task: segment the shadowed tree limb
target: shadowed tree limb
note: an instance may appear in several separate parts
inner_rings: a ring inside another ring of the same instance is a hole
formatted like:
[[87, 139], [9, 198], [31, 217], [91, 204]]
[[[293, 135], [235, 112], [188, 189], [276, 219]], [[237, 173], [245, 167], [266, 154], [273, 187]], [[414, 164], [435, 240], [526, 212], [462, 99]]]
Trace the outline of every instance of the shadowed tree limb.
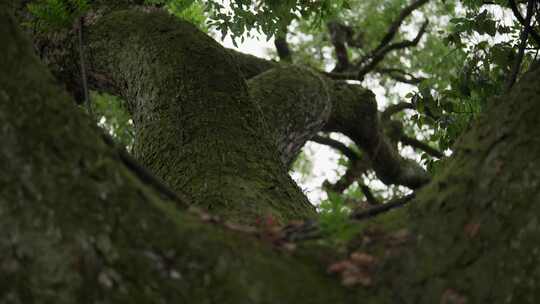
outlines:
[[381, 41], [378, 47], [374, 50], [374, 54], [375, 53], [384, 48], [393, 40], [399, 29], [402, 24], [407, 17], [412, 14], [412, 12], [419, 8], [430, 1], [428, 0], [417, 0], [412, 3], [408, 6], [403, 9], [398, 17], [390, 26], [386, 34]]
[[[251, 100], [244, 100], [248, 103], [254, 102], [267, 105], [268, 113], [292, 113], [299, 110], [315, 120], [308, 123], [299, 120], [292, 142], [287, 135], [287, 127], [274, 129], [280, 132], [275, 142], [280, 148], [283, 163], [288, 164], [305, 141], [319, 131], [319, 127], [328, 128], [349, 136], [359, 148], [365, 151], [378, 177], [386, 184], [398, 184], [413, 188], [418, 187], [428, 181], [429, 177], [419, 165], [410, 160], [405, 159], [390, 145], [379, 124], [376, 102], [372, 93], [368, 90], [345, 83], [341, 84], [308, 69], [279, 64], [230, 50], [224, 49], [225, 58], [233, 60], [237, 63], [228, 62], [234, 69], [239, 68], [244, 79], [249, 79], [248, 84]], [[92, 64], [87, 67], [90, 88], [122, 96], [128, 102], [134, 106], [136, 126], [149, 132], [153, 125], [144, 123], [150, 116], [141, 114], [147, 110], [158, 110], [162, 108], [149, 106], [154, 102], [166, 102], [166, 98], [161, 99], [153, 95], [151, 100], [141, 97], [137, 90], [139, 83], [126, 83], [125, 75], [118, 65], [107, 64], [112, 60], [111, 51], [117, 61], [127, 60], [120, 50], [105, 47], [106, 42], [99, 37], [96, 25], [116, 18], [120, 12], [115, 11], [113, 18], [103, 17], [95, 24], [88, 24], [87, 51]], [[158, 163], [154, 164], [156, 168], [149, 166], [151, 159], [148, 159], [146, 165], [172, 188], [181, 189], [188, 180], [187, 176], [178, 176], [174, 173], [167, 171], [170, 166], [162, 166]], [[154, 25], [156, 29], [176, 29], [177, 22], [159, 21], [170, 17], [163, 12], [153, 11], [151, 19], [159, 23]], [[52, 64], [61, 67], [66, 79], [72, 79], [73, 69], [68, 58], [49, 58]], [[138, 73], [152, 74], [150, 55], [141, 59], [146, 61], [136, 66], [127, 66]], [[178, 56], [185, 56], [191, 60], [194, 53], [186, 50], [193, 48], [193, 44], [185, 43], [186, 54], [175, 53], [166, 59], [186, 65]], [[155, 30], [152, 35], [136, 33], [147, 43], [150, 38], [158, 40], [162, 39], [161, 31]], [[146, 87], [159, 86], [161, 92], [165, 92], [164, 81], [157, 79], [152, 82], [142, 82]], [[66, 37], [66, 43], [53, 46], [65, 52], [59, 52], [69, 57], [69, 50], [65, 49], [69, 42], [70, 37]], [[185, 79], [173, 74], [181, 72], [176, 69], [159, 76], [162, 78]], [[276, 104], [289, 108], [279, 111], [272, 107], [272, 101], [288, 101]], [[281, 89], [268, 91], [264, 89], [275, 86], [282, 88], [283, 83], [291, 87], [291, 91]], [[110, 39], [127, 44], [131, 43], [120, 34]], [[193, 144], [187, 137], [185, 143], [170, 143], [179, 149], [184, 149], [184, 144]], [[178, 32], [189, 36], [192, 32], [186, 24], [186, 31], [178, 29]], [[143, 143], [142, 137], [151, 135], [138, 132], [138, 142]], [[149, 17], [138, 11], [137, 21]], [[207, 59], [193, 66], [193, 69], [200, 68], [200, 64], [209, 64]], [[180, 154], [171, 153], [167, 155], [180, 161]], [[178, 86], [171, 83], [167, 90], [174, 91]], [[278, 114], [273, 117], [279, 121], [287, 120]], [[220, 75], [216, 69], [216, 64], [208, 69]], [[258, 107], [250, 105], [249, 110], [259, 111]], [[250, 131], [244, 128], [237, 128], [237, 132]], [[297, 94], [306, 97], [301, 103]], [[243, 86], [242, 81], [236, 81], [234, 85]], [[271, 74], [271, 70], [277, 67], [281, 69]], [[238, 174], [232, 174], [230, 178], [238, 178]], [[177, 115], [163, 117], [176, 119]], [[230, 84], [232, 79], [222, 79]], [[191, 172], [201, 175], [201, 170]], [[262, 77], [265, 70], [270, 73]], [[255, 88], [256, 84], [260, 86], [260, 91]], [[216, 75], [211, 83], [216, 83]], [[277, 98], [265, 98], [271, 95]], [[254, 115], [245, 115], [248, 119]], [[157, 144], [154, 139], [151, 146]], [[181, 163], [187, 166], [195, 164]], [[159, 138], [165, 142], [169, 139]], [[102, 25], [106, 31], [113, 27], [106, 28]], [[253, 95], [256, 91], [262, 93]], [[262, 98], [252, 98], [256, 95]], [[318, 100], [317, 106], [313, 103]]]
[[394, 68], [376, 68], [375, 67], [374, 72], [387, 75], [391, 78], [399, 82], [410, 84], [417, 84], [424, 80], [426, 78], [421, 77], [417, 77], [403, 70]]
[[[337, 70], [326, 74], [329, 78], [336, 79], [347, 80], [351, 79], [362, 80], [366, 74], [374, 70], [375, 68], [385, 57], [390, 51], [416, 46], [426, 30], [428, 24], [428, 20], [425, 21], [420, 28], [416, 36], [413, 40], [406, 40], [395, 43], [390, 43], [394, 38], [405, 19], [415, 10], [426, 4], [430, 0], [417, 0], [402, 10], [397, 18], [390, 26], [387, 32], [377, 47], [362, 58], [350, 68], [339, 74]], [[402, 80], [409, 81], [406, 77]]]
[[281, 34], [280, 34], [275, 37], [274, 44], [278, 55], [280, 59], [280, 61], [285, 62], [291, 63], [292, 61], [292, 53], [288, 44], [286, 36], [286, 32]]
[[415, 106], [411, 103], [405, 102], [401, 102], [396, 104], [388, 106], [381, 115], [381, 121], [389, 128], [390, 132], [390, 136], [393, 140], [402, 142], [404, 144], [423, 151], [434, 157], [443, 158], [444, 154], [438, 150], [423, 142], [410, 136], [406, 135], [403, 129], [403, 125], [397, 121], [391, 120], [392, 115], [396, 114], [406, 109], [415, 109]]
[[399, 140], [404, 144], [423, 151], [432, 156], [438, 158], [442, 158], [445, 156], [442, 152], [419, 140], [408, 136], [404, 134], [403, 133]]
[[351, 28], [343, 25], [336, 21], [331, 21], [327, 23], [328, 31], [330, 35], [330, 39], [334, 48], [337, 62], [335, 66], [332, 70], [333, 73], [338, 73], [342, 72], [346, 70], [350, 67], [350, 63], [349, 59], [346, 45], [347, 37], [352, 36]]
[[388, 44], [376, 49], [371, 55], [367, 57], [358, 64], [356, 65], [357, 73], [357, 79], [362, 80], [366, 74], [372, 71], [385, 57], [390, 51], [416, 46], [425, 32], [429, 22], [427, 19], [422, 25], [419, 31], [416, 36], [413, 40], [406, 40], [391, 44]]
[[347, 157], [351, 162], [358, 161], [361, 157], [354, 151], [341, 142], [328, 137], [317, 135], [310, 139], [312, 140], [311, 141], [324, 145], [328, 146], [336, 150], [337, 150]]
[[390, 119], [392, 115], [396, 114], [406, 109], [415, 109], [415, 107], [412, 103], [404, 102], [399, 102], [399, 103], [388, 106], [382, 113], [381, 115], [381, 119], [382, 121], [386, 121]]
[[[393, 44], [387, 46], [377, 53], [373, 53], [363, 58], [363, 60], [347, 71], [341, 73], [332, 71], [333, 72], [323, 72], [324, 75], [335, 80], [362, 80], [365, 75], [373, 71], [380, 73], [385, 73], [390, 72], [385, 69], [376, 70], [376, 66], [383, 60], [388, 53], [394, 50], [403, 49], [417, 45], [419, 41], [425, 32], [428, 22], [426, 19], [416, 37], [412, 40], [406, 40]], [[424, 78], [417, 78], [405, 72], [400, 76], [395, 69], [394, 72], [388, 75], [398, 81], [411, 84], [416, 84], [422, 81]], [[407, 78], [403, 75], [406, 75], [411, 78]]]
[[399, 184], [414, 189], [423, 185], [429, 181], [430, 177], [425, 170], [415, 162], [401, 156], [383, 130], [377, 108], [375, 97], [372, 92], [356, 85], [335, 81], [332, 90], [333, 105], [332, 113], [328, 122], [322, 130], [326, 132], [339, 132], [349, 137], [361, 150], [365, 152], [378, 178], [385, 184]]
[[[506, 81], [505, 86], [505, 91], [508, 92], [512, 87], [516, 81], [518, 76], [527, 43], [528, 37], [530, 33], [534, 32], [531, 27], [531, 21], [534, 11], [536, 0], [529, 0], [527, 6], [527, 14], [523, 23], [524, 27], [521, 33], [520, 38], [520, 44], [518, 48], [518, 52], [511, 70]], [[521, 16], [517, 10], [517, 15]], [[515, 4], [512, 0], [511, 3]], [[513, 13], [516, 14], [516, 12]]]
[[357, 220], [361, 220], [374, 217], [380, 214], [403, 206], [416, 197], [414, 193], [403, 197], [395, 199], [383, 204], [368, 209], [364, 209], [356, 211], [351, 214], [351, 218]]
[[367, 158], [363, 157], [363, 158], [350, 164], [345, 173], [338, 181], [333, 184], [326, 180], [323, 184], [323, 188], [331, 191], [337, 193], [342, 193], [350, 187], [355, 181], [359, 180], [361, 176], [371, 169], [371, 165]]
[[[515, 2], [515, 0], [509, 0], [508, 2], [511, 10], [516, 18], [522, 25], [526, 27], [530, 22], [531, 21], [527, 22], [526, 19], [521, 14]], [[539, 34], [533, 29], [531, 29], [529, 33], [534, 40], [535, 40], [536, 44], [540, 46], [540, 34]], [[531, 2], [535, 2], [533, 1], [528, 1]]]
[[317, 143], [328, 146], [340, 152], [348, 158], [350, 162], [345, 173], [338, 181], [332, 184], [328, 181], [323, 182], [323, 188], [340, 194], [348, 188], [366, 172], [371, 168], [371, 165], [366, 157], [357, 153], [341, 142], [324, 136], [316, 135], [310, 140]]
[[382, 204], [381, 203], [381, 202], [377, 200], [377, 199], [373, 194], [370, 188], [366, 185], [362, 183], [360, 183], [359, 186], [363, 193], [366, 199], [366, 200], [369, 204], [374, 206]]

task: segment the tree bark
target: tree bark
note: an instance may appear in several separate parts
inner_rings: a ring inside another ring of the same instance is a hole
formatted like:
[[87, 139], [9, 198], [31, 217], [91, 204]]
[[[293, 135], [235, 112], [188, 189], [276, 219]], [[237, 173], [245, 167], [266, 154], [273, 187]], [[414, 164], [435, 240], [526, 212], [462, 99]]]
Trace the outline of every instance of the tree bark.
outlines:
[[[534, 303], [540, 301], [540, 236], [538, 223], [540, 194], [540, 142], [536, 133], [540, 118], [540, 68], [524, 76], [511, 93], [500, 98], [461, 140], [443, 172], [417, 194], [417, 198], [406, 207], [389, 213], [366, 225], [354, 250], [370, 253], [379, 262], [368, 274], [372, 279], [369, 287], [341, 288], [337, 279], [325, 273], [329, 260], [321, 260], [318, 250], [303, 245], [294, 253], [285, 253], [247, 234], [233, 231], [226, 225], [204, 222], [197, 216], [159, 197], [158, 193], [146, 186], [121, 163], [116, 152], [103, 141], [98, 129], [74, 105], [33, 54], [29, 42], [16, 27], [4, 4], [0, 4], [0, 38], [4, 43], [0, 50], [0, 160], [0, 232], [0, 300], [9, 303], [184, 303], [491, 303], [495, 302]], [[119, 20], [103, 19], [93, 34], [108, 42], [113, 53], [97, 42], [90, 46], [95, 54], [103, 54], [96, 70], [119, 74], [113, 83], [125, 90], [134, 109], [149, 114], [148, 118], [139, 117], [141, 132], [171, 137], [176, 127], [164, 125], [163, 135], [149, 121], [157, 115], [156, 125], [177, 121], [178, 117], [167, 112], [172, 106], [164, 103], [162, 96], [184, 101], [187, 113], [199, 111], [216, 118], [197, 125], [204, 127], [202, 138], [193, 138], [194, 147], [208, 147], [207, 139], [222, 148], [231, 140], [236, 144], [255, 144], [269, 152], [273, 144], [260, 111], [249, 99], [239, 73], [228, 73], [228, 68], [236, 70], [229, 56], [210, 40], [200, 45], [185, 45], [177, 36], [195, 34], [187, 25], [149, 20], [145, 12], [118, 12], [116, 16], [131, 17]], [[207, 60], [197, 63], [216, 67], [205, 76], [171, 54], [164, 57], [181, 69], [163, 67], [163, 75], [150, 67], [160, 51], [143, 42], [160, 40], [151, 34], [162, 30], [169, 34], [164, 40], [178, 45], [179, 58], [188, 51]], [[233, 204], [235, 192], [241, 206], [246, 197], [274, 197], [258, 187], [241, 190], [228, 183], [219, 183], [203, 168], [200, 179], [207, 176], [215, 188], [213, 192], [225, 191]], [[225, 158], [229, 160], [263, 154], [263, 162], [272, 163], [270, 172], [283, 172], [275, 145], [272, 156], [244, 147]], [[136, 20], [143, 20], [150, 33], [134, 28], [115, 28], [125, 35], [104, 30], [110, 25], [129, 25]], [[225, 104], [256, 117], [247, 117], [222, 125], [223, 119], [232, 117]], [[217, 138], [209, 130], [219, 130], [218, 126], [232, 128], [229, 137]], [[212, 92], [196, 90], [195, 80], [202, 81]], [[217, 103], [218, 113], [203, 107], [209, 100]], [[174, 85], [182, 87], [182, 96], [170, 96]], [[130, 52], [112, 43], [132, 43]], [[178, 73], [185, 72], [194, 79], [177, 80]], [[172, 167], [176, 156], [164, 153]], [[185, 154], [198, 160], [199, 155], [188, 150]], [[298, 204], [292, 196], [283, 205]], [[249, 136], [260, 136], [263, 144], [257, 143]], [[238, 143], [232, 135], [247, 136]], [[230, 164], [214, 159], [210, 156], [210, 163]], [[128, 58], [141, 61], [136, 67]], [[277, 190], [287, 194], [288, 186]], [[208, 51], [219, 57], [207, 58]], [[139, 153], [147, 153], [144, 147], [139, 147]]]
[[89, 74], [94, 78], [107, 78], [127, 101], [134, 120], [136, 137], [134, 152], [137, 159], [174, 189], [186, 193], [196, 205], [236, 221], [253, 221], [258, 217], [273, 216], [280, 222], [314, 216], [314, 209], [288, 175], [277, 154], [266, 124], [262, 118], [260, 105], [249, 98], [245, 82], [232, 56], [216, 42], [186, 22], [181, 22], [161, 11], [147, 12], [132, 9], [113, 12], [103, 16], [90, 27], [87, 36], [87, 47], [94, 63]]
[[[251, 80], [247, 83], [252, 99], [247, 101], [262, 109], [263, 119], [268, 120], [271, 144], [277, 145], [281, 162], [288, 168], [305, 142], [326, 125], [325, 131], [340, 132], [352, 138], [359, 147], [366, 150], [374, 165], [374, 169], [380, 179], [387, 184], [399, 184], [415, 189], [429, 181], [429, 177], [423, 169], [415, 163], [401, 157], [395, 148], [388, 144], [379, 124], [374, 96], [369, 91], [358, 86], [335, 81], [312, 70], [264, 60], [231, 50], [224, 50], [216, 45], [215, 52], [230, 54], [244, 78]], [[207, 52], [192, 52], [196, 44], [201, 51], [203, 43], [215, 44], [210, 39], [187, 24], [180, 26], [181, 22], [154, 8], [135, 6], [118, 2], [115, 6], [93, 10], [86, 18], [88, 52], [92, 63], [89, 73], [91, 88], [123, 96], [130, 103], [136, 124], [142, 126], [141, 118], [145, 120], [150, 118], [138, 105], [143, 94], [169, 94], [158, 98], [167, 103], [176, 96], [186, 96], [184, 87], [169, 80], [171, 87], [167, 89], [162, 84], [168, 76], [162, 74], [167, 70], [176, 81], [186, 78], [187, 74], [180, 74], [183, 65], [191, 65], [194, 73], [208, 74], [209, 83], [218, 82], [217, 67], [226, 66], [224, 62], [211, 67], [209, 58], [220, 58], [227, 54], [211, 55]], [[64, 34], [36, 38], [37, 46], [45, 60], [54, 73], [76, 97], [84, 95], [80, 92], [79, 71], [74, 67], [78, 66], [73, 34], [68, 31]], [[170, 172], [160, 164], [150, 164], [143, 160], [145, 164], [173, 188], [180, 192], [182, 183], [176, 175], [182, 171]], [[174, 35], [192, 49], [182, 57], [177, 53], [180, 43], [169, 43]], [[241, 83], [236, 67], [225, 67], [224, 79], [228, 81], [228, 76]], [[194, 84], [203, 88], [202, 92], [212, 92], [205, 82], [199, 81]], [[153, 135], [142, 138], [147, 133], [143, 132], [136, 142], [147, 142]], [[263, 210], [259, 209], [258, 213], [276, 213], [275, 207]], [[150, 32], [149, 23], [159, 27]], [[253, 126], [261, 122], [246, 121], [248, 125]], [[361, 109], [358, 113], [351, 114], [345, 111]], [[224, 210], [216, 204], [215, 211], [219, 213]], [[305, 201], [300, 209], [310, 209]], [[164, 146], [152, 141], [151, 147]], [[360, 111], [368, 106], [373, 106], [372, 110]], [[202, 206], [209, 207], [214, 204], [209, 201]], [[282, 205], [273, 198], [272, 205]], [[286, 85], [288, 90], [275, 90]], [[118, 28], [134, 28], [132, 32]], [[176, 61], [166, 61], [174, 56]], [[236, 140], [239, 134], [231, 134]], [[154, 104], [152, 100], [143, 104]], [[153, 70], [144, 72], [145, 67]], [[290, 195], [296, 191], [290, 188]], [[296, 123], [291, 123], [291, 119], [296, 119]], [[146, 78], [156, 79], [147, 82]], [[161, 74], [155, 77], [157, 70]], [[270, 72], [271, 68], [279, 71]], [[185, 189], [190, 194], [195, 192]], [[240, 100], [246, 97], [237, 96]], [[138, 58], [142, 56], [154, 58]], [[264, 72], [264, 76], [256, 77]], [[223, 117], [224, 121], [232, 121]], [[254, 180], [262, 180], [258, 176]], [[170, 152], [179, 155], [183, 153]]]
[[309, 262], [310, 258], [294, 257], [245, 233], [235, 232], [220, 224], [207, 223], [171, 202], [160, 199], [159, 194], [145, 185], [121, 163], [114, 149], [106, 145], [92, 121], [78, 109], [33, 54], [29, 41], [23, 37], [6, 11], [4, 4], [0, 4], [0, 38], [4, 43], [0, 50], [0, 162], [2, 169], [0, 176], [0, 230], [0, 302], [5, 303], [233, 303], [299, 303], [307, 299], [314, 303], [344, 302], [346, 294], [336, 281], [324, 274], [324, 266]]

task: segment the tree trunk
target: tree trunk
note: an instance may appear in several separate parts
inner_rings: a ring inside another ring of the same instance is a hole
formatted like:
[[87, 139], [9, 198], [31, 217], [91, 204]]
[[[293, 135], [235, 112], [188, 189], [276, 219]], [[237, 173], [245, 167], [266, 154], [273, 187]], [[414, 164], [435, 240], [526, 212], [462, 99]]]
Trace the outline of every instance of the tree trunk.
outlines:
[[[540, 167], [540, 144], [535, 133], [540, 111], [540, 68], [530, 72], [510, 94], [493, 102], [493, 106], [461, 140], [443, 172], [421, 191], [409, 208], [387, 214], [365, 227], [355, 250], [370, 253], [378, 260], [377, 267], [364, 274], [374, 281], [369, 286], [346, 288], [324, 271], [331, 261], [320, 258], [323, 249], [305, 244], [290, 254], [220, 221], [206, 222], [173, 202], [162, 199], [158, 192], [144, 184], [121, 162], [117, 152], [103, 141], [98, 129], [73, 104], [34, 55], [30, 46], [0, 3], [0, 94], [0, 163], [3, 169], [0, 178], [0, 300], [7, 303], [281, 303], [537, 303], [540, 299], [539, 217]], [[257, 200], [258, 207], [285, 220], [311, 214], [302, 195], [286, 176], [278, 151], [271, 132], [258, 104], [247, 97], [247, 89], [230, 55], [209, 39], [201, 36], [199, 44], [186, 44], [180, 37], [199, 34], [183, 23], [152, 20], [152, 14], [129, 11], [105, 16], [91, 30], [89, 47], [94, 57], [93, 77], [103, 75], [129, 98], [137, 123], [138, 135], [150, 141], [138, 143], [138, 157], [170, 184], [194, 197], [200, 205], [207, 199], [215, 206], [227, 202], [224, 214], [238, 220], [237, 214], [259, 216], [264, 212], [250, 210], [249, 199]], [[185, 60], [189, 51], [190, 60], [211, 68], [206, 75]], [[166, 43], [177, 45], [176, 55], [157, 47]], [[193, 167], [182, 163], [193, 158]], [[206, 91], [195, 83], [202, 82]]]
[[134, 149], [136, 158], [175, 190], [185, 192], [196, 205], [237, 221], [252, 221], [257, 217], [274, 216], [279, 222], [314, 216], [314, 209], [288, 175], [275, 152], [275, 143], [271, 139], [267, 126], [262, 118], [260, 106], [249, 98], [246, 85], [233, 58], [223, 47], [188, 23], [181, 22], [161, 11], [147, 13], [140, 10], [122, 10], [105, 15], [89, 28], [87, 38], [89, 52], [92, 56], [91, 75], [108, 79], [127, 101], [134, 120], [136, 139]]
[[294, 257], [246, 233], [234, 231], [223, 223], [215, 224], [202, 221], [196, 213], [190, 213], [169, 201], [162, 200], [157, 192], [146, 186], [121, 162], [116, 151], [104, 143], [96, 126], [77, 108], [32, 53], [30, 44], [15, 27], [4, 6], [0, 4], [0, 38], [4, 43], [0, 50], [0, 139], [0, 163], [2, 167], [0, 180], [0, 303], [228, 303], [299, 303], [308, 298], [315, 303], [344, 302], [345, 292], [338, 282], [324, 274], [324, 265], [310, 262], [310, 258]]

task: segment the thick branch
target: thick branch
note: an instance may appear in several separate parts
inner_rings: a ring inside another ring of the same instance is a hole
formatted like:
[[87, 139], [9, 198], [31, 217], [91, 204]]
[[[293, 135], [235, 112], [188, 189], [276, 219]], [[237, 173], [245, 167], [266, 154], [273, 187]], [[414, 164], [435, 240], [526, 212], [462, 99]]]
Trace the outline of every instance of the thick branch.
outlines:
[[12, 19], [6, 14], [5, 3], [0, 3], [0, 35], [5, 47], [0, 48], [0, 81], [3, 85], [0, 97], [0, 161], [2, 165], [0, 200], [0, 222], [2, 234], [0, 241], [1, 301], [17, 303], [193, 303], [303, 303], [346, 303], [346, 290], [334, 279], [326, 274], [322, 265], [309, 258], [297, 258], [282, 253], [276, 247], [225, 227], [201, 221], [196, 215], [181, 211], [172, 203], [159, 199], [159, 194], [143, 184], [116, 156], [116, 151], [104, 143], [96, 126], [77, 108], [35, 56], [29, 43], [16, 28]]
[[323, 130], [327, 132], [340, 132], [351, 138], [358, 147], [366, 152], [378, 177], [386, 184], [398, 184], [413, 188], [417, 188], [428, 182], [430, 178], [423, 168], [413, 161], [402, 158], [383, 133], [379, 120], [379, 114], [373, 93], [360, 87], [344, 83], [334, 82], [332, 94], [333, 102], [332, 116]]
[[[208, 181], [222, 185], [224, 176], [239, 187], [244, 187], [236, 179], [241, 178], [249, 184], [255, 182], [255, 178], [247, 176], [252, 173], [264, 179], [279, 181], [295, 194], [297, 190], [289, 179], [274, 178], [280, 174], [272, 168], [274, 161], [263, 155], [246, 158], [238, 149], [228, 154], [234, 142], [248, 150], [253, 149], [262, 153], [270, 148], [255, 148], [266, 143], [277, 147], [282, 164], [288, 165], [306, 141], [328, 121], [338, 121], [340, 115], [353, 115], [354, 119], [348, 120], [338, 132], [356, 134], [355, 143], [367, 153], [379, 177], [385, 182], [417, 187], [429, 179], [419, 166], [403, 159], [387, 142], [377, 123], [377, 111], [362, 112], [363, 105], [376, 105], [360, 101], [366, 96], [364, 91], [357, 96], [354, 90], [344, 90], [330, 79], [304, 68], [284, 67], [270, 72], [275, 63], [229, 50], [224, 50], [214, 42], [201, 36], [200, 46], [191, 35], [199, 35], [187, 25], [178, 26], [177, 21], [161, 12], [138, 12], [137, 21], [130, 24], [130, 17], [103, 17], [88, 27], [90, 60], [94, 65], [89, 68], [90, 83], [98, 84], [102, 90], [110, 90], [121, 95], [129, 102], [137, 130], [138, 137], [135, 149], [139, 159], [172, 188], [183, 190], [190, 196], [205, 193], [195, 188], [209, 186]], [[235, 131], [225, 136], [217, 132], [194, 134], [205, 128], [184, 129], [192, 122], [213, 125], [217, 131], [225, 124]], [[194, 202], [204, 202], [204, 206], [216, 205], [225, 208], [226, 202], [221, 191], [212, 199], [192, 197]], [[243, 82], [237, 77], [235, 65], [239, 67], [244, 78], [250, 78], [249, 88], [253, 101], [248, 101], [246, 93], [242, 93]], [[265, 189], [271, 201], [288, 195], [265, 186], [264, 182], [256, 184]], [[167, 58], [152, 52], [157, 44], [164, 44], [161, 49], [176, 48], [174, 52], [162, 52]], [[246, 165], [253, 171], [245, 170], [239, 175], [232, 168], [237, 161]], [[223, 97], [228, 94], [232, 100], [240, 101], [230, 108]], [[136, 44], [144, 47], [137, 54], [127, 51]], [[256, 132], [260, 129], [270, 130], [267, 140]], [[258, 112], [262, 107], [266, 122], [257, 120]], [[200, 50], [224, 53], [223, 57], [206, 54]], [[210, 144], [214, 140], [222, 145], [211, 144], [213, 148], [199, 146], [199, 142]], [[351, 101], [351, 114], [344, 114], [345, 105]], [[209, 122], [196, 118], [208, 115], [216, 118]], [[198, 159], [208, 170], [196, 169]], [[139, 56], [137, 66], [131, 62], [132, 56]], [[300, 196], [298, 200], [303, 206], [307, 206], [306, 200]], [[154, 73], [156, 64], [161, 65], [160, 74]], [[203, 78], [207, 87], [198, 92]], [[229, 165], [223, 166], [223, 154], [228, 159]], [[127, 24], [133, 28], [129, 36], [123, 32], [128, 30]], [[163, 154], [171, 159], [163, 162], [159, 156]], [[178, 140], [178, 131], [188, 135]], [[176, 46], [170, 41], [169, 35], [178, 41]], [[230, 188], [230, 196], [236, 195], [234, 186]], [[183, 188], [187, 185], [199, 185], [189, 190]], [[122, 26], [113, 23], [125, 18]], [[246, 202], [267, 200], [249, 198]], [[330, 111], [338, 116], [329, 120]], [[282, 204], [268, 201], [269, 205], [278, 206]], [[69, 63], [69, 60], [58, 60], [59, 64]], [[196, 102], [184, 103], [189, 100], [201, 100], [200, 104]], [[171, 114], [179, 110], [186, 115]], [[153, 24], [149, 20], [165, 20]], [[268, 122], [277, 124], [268, 129]], [[185, 79], [190, 80], [184, 84], [178, 82]], [[206, 42], [215, 46], [208, 49]], [[153, 14], [149, 19], [143, 14]], [[146, 21], [149, 26], [139, 26]], [[339, 110], [331, 111], [332, 105]], [[179, 88], [187, 93], [178, 93]], [[143, 34], [140, 28], [147, 28]], [[221, 82], [228, 84], [222, 88]], [[215, 57], [216, 62], [208, 60]]]
[[[314, 209], [287, 174], [276, 152], [276, 143], [262, 118], [259, 105], [250, 99], [242, 76], [247, 77], [247, 73], [240, 73], [235, 59], [230, 52], [191, 25], [159, 11], [126, 10], [108, 13], [88, 28], [88, 48], [93, 58], [89, 75], [94, 78], [104, 77], [120, 89], [121, 94], [128, 102], [133, 118], [137, 136], [134, 147], [136, 158], [174, 190], [183, 191], [191, 198], [194, 204], [237, 221], [242, 221], [272, 214], [280, 221], [300, 217], [314, 216]], [[234, 53], [244, 59], [244, 70], [259, 72], [261, 61], [251, 56]], [[254, 191], [248, 192], [241, 190], [248, 188]], [[263, 69], [272, 64], [263, 64]]]
[[399, 140], [404, 144], [423, 151], [432, 156], [438, 158], [443, 158], [444, 154], [438, 150], [425, 143], [414, 138], [408, 136], [404, 134], [403, 133]]
[[317, 143], [328, 146], [340, 152], [344, 155], [352, 162], [356, 161], [360, 159], [360, 156], [354, 151], [341, 142], [328, 137], [317, 135], [313, 137], [310, 140]]
[[364, 209], [358, 211], [351, 214], [351, 218], [357, 220], [361, 220], [373, 217], [385, 212], [401, 207], [408, 203], [415, 198], [415, 194], [411, 194], [400, 198], [395, 199], [383, 204], [380, 204], [375, 207], [370, 208], [366, 210]]
[[341, 142], [327, 137], [317, 135], [312, 138], [311, 141], [328, 146], [340, 152], [348, 158], [350, 162], [345, 173], [336, 183], [332, 184], [326, 180], [322, 186], [328, 191], [336, 193], [341, 193], [347, 189], [373, 166], [370, 164], [368, 159], [354, 151]]
[[249, 54], [242, 53], [232, 49], [226, 49], [227, 52], [234, 57], [234, 59], [238, 65], [238, 67], [242, 73], [245, 79], [250, 79], [262, 73], [280, 65], [276, 62], [272, 61], [263, 59]]
[[253, 78], [248, 81], [250, 97], [260, 106], [273, 141], [277, 146], [280, 158], [285, 168], [289, 168], [305, 143], [315, 134], [320, 131], [328, 120], [331, 112], [331, 106], [330, 91], [327, 79], [311, 69], [299, 66], [285, 65], [268, 71]]

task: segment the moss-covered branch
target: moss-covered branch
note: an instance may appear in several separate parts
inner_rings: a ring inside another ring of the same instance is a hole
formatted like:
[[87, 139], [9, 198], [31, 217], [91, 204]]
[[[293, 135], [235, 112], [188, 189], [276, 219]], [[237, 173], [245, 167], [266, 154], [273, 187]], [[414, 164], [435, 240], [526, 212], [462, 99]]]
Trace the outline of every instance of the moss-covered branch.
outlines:
[[4, 44], [0, 51], [0, 136], [0, 160], [2, 164], [0, 199], [0, 226], [2, 233], [0, 240], [0, 302], [13, 303], [161, 303], [302, 303], [345, 303], [346, 290], [324, 272], [324, 265], [314, 264], [278, 251], [274, 248], [251, 237], [203, 222], [193, 215], [180, 210], [171, 202], [163, 201], [124, 166], [113, 149], [103, 142], [98, 129], [72, 102], [32, 53], [32, 48], [0, 4], [0, 37]]
[[127, 100], [134, 119], [136, 138], [134, 149], [136, 158], [173, 188], [187, 193], [195, 204], [238, 221], [253, 221], [257, 218], [271, 215], [282, 221], [313, 216], [314, 209], [287, 174], [275, 152], [275, 142], [271, 140], [268, 129], [263, 121], [259, 105], [249, 98], [244, 80], [232, 56], [215, 41], [189, 24], [159, 11], [147, 12], [135, 9], [113, 12], [105, 15], [88, 29], [87, 47], [93, 59], [92, 75], [103, 75], [118, 87], [123, 97]]

